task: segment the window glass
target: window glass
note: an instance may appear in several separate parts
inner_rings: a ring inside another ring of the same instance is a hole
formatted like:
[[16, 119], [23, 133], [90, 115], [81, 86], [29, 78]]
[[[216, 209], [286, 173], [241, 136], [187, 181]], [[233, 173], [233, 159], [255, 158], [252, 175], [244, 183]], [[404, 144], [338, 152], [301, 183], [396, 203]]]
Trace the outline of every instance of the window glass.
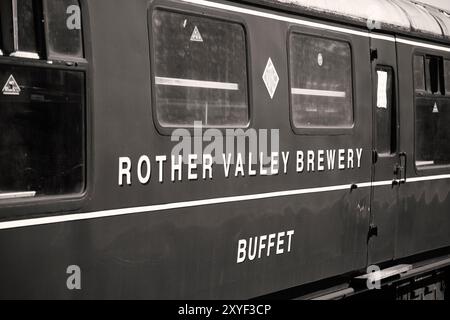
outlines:
[[47, 49], [50, 58], [61, 57], [76, 57], [80, 58], [83, 57], [82, 32], [81, 25], [81, 12], [79, 2], [78, 0], [45, 0], [44, 4], [47, 38]]
[[425, 83], [425, 68], [424, 57], [422, 56], [415, 56], [414, 59], [414, 80], [415, 90], [418, 91], [424, 91], [426, 90]]
[[[425, 60], [426, 88], [428, 95], [416, 95], [415, 102], [416, 107], [415, 120], [416, 166], [419, 168], [445, 166], [450, 165], [450, 134], [450, 128], [448, 124], [450, 121], [450, 99], [444, 97], [445, 92], [449, 89], [447, 83], [449, 62], [442, 57], [438, 56], [426, 55]], [[418, 64], [418, 58], [415, 56], [415, 74]], [[417, 80], [416, 82], [416, 93], [417, 91]]]
[[155, 86], [156, 113], [159, 124], [164, 127], [192, 127], [195, 121], [201, 121], [205, 127], [236, 127], [247, 126], [249, 119], [249, 114], [247, 84], [246, 42], [244, 28], [239, 24], [203, 17], [158, 10], [153, 13], [153, 23]]
[[389, 67], [377, 67], [377, 100], [376, 117], [377, 125], [376, 129], [377, 133], [377, 151], [381, 154], [391, 154], [396, 152], [396, 117], [393, 93], [394, 92], [393, 81], [393, 70]]
[[426, 78], [427, 82], [426, 86], [429, 93], [436, 95], [442, 95], [444, 89], [443, 85], [444, 81], [443, 66], [443, 61], [442, 57], [430, 56], [426, 56]]
[[432, 99], [424, 97], [416, 97], [416, 163], [418, 167], [449, 165], [450, 161], [450, 132], [450, 103], [449, 99], [442, 98], [440, 99]]
[[0, 96], [0, 128], [2, 133], [0, 137], [0, 199], [11, 198], [69, 194], [82, 192], [84, 188], [85, 163], [84, 158], [84, 73], [80, 72], [19, 66], [1, 65], [0, 72], [0, 83], [6, 83]]
[[293, 33], [290, 38], [290, 75], [292, 102], [292, 118], [294, 126], [298, 128], [324, 128], [328, 127], [347, 128], [352, 126], [353, 122], [352, 70], [352, 61], [350, 45], [345, 42], [303, 35]]
[[[3, 37], [3, 33], [2, 28], [3, 30], [3, 24], [1, 14], [0, 15], [0, 55], [3, 55], [3, 50], [4, 44]], [[0, 7], [0, 12], [2, 9], [0, 5]]]
[[450, 60], [445, 60], [444, 64], [445, 76], [445, 90], [447, 95], [450, 95]]
[[0, 25], [1, 41], [2, 39], [1, 46], [4, 55], [14, 51], [13, 36], [13, 24], [12, 5], [12, 1], [0, 1]]
[[36, 24], [37, 20], [35, 19], [37, 11], [37, 2], [30, 0], [15, 0], [17, 7], [17, 31], [18, 51], [33, 52], [37, 52], [36, 29]]

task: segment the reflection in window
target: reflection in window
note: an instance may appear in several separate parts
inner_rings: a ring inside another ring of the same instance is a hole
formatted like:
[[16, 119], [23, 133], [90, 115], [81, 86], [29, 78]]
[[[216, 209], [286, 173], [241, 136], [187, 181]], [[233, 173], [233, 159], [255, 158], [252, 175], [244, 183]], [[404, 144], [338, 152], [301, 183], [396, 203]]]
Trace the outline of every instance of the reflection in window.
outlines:
[[47, 36], [47, 50], [50, 58], [72, 57], [83, 58], [81, 19], [79, 0], [45, 0], [45, 12]]
[[415, 56], [414, 59], [414, 80], [415, 90], [418, 91], [424, 91], [426, 90], [425, 83], [425, 68], [424, 57], [422, 56]]
[[450, 100], [441, 98], [437, 99], [418, 97], [416, 100], [416, 163], [418, 167], [431, 166], [446, 165], [450, 164], [450, 135], [450, 106]]
[[426, 78], [427, 84], [426, 82], [427, 91], [432, 94], [438, 95], [442, 95], [444, 88], [443, 84], [444, 82], [443, 65], [443, 61], [442, 57], [432, 56], [426, 56]]
[[447, 95], [450, 95], [450, 60], [445, 60], [444, 64], [445, 76], [445, 90]]
[[[416, 110], [415, 115], [415, 141], [416, 145], [415, 150], [416, 166], [420, 168], [435, 167], [446, 165], [450, 165], [450, 134], [450, 99], [443, 95], [444, 91], [448, 89], [447, 83], [444, 84], [444, 79], [448, 79], [448, 75], [444, 76], [444, 65], [446, 70], [449, 61], [444, 61], [442, 57], [434, 56], [426, 56], [425, 60], [426, 88], [428, 94], [424, 95], [420, 95], [421, 88], [416, 86], [421, 86], [420, 81], [415, 81], [415, 89], [417, 93], [415, 99]], [[415, 69], [419, 69], [418, 64], [418, 58], [414, 57]]]
[[17, 15], [17, 42], [18, 40], [16, 51], [33, 52], [37, 52], [38, 48], [36, 36], [36, 29], [37, 18], [36, 20], [38, 10], [36, 1], [28, 0], [14, 0], [13, 3], [15, 2]]
[[82, 192], [84, 188], [84, 72], [79, 72], [6, 65], [2, 65], [0, 69], [0, 82], [5, 83], [9, 80], [10, 88], [7, 94], [0, 95], [0, 128], [2, 133], [0, 137], [0, 199], [28, 196], [62, 195]]
[[345, 42], [303, 35], [293, 33], [290, 38], [290, 79], [292, 99], [292, 118], [294, 126], [298, 128], [347, 128], [352, 126], [353, 122], [352, 70], [352, 62], [350, 45]]
[[41, 24], [42, 20], [42, 10], [41, 1], [35, 0], [6, 0], [0, 2], [0, 21], [1, 37], [2, 43], [1, 48], [4, 54], [8, 54], [14, 56], [39, 59], [39, 55], [42, 51], [42, 47], [43, 29]]
[[238, 24], [202, 17], [158, 10], [153, 13], [154, 58], [155, 66], [155, 85], [156, 113], [159, 124], [164, 127], [192, 127], [195, 121], [200, 121], [207, 127], [239, 127], [246, 126], [249, 120], [247, 82], [246, 43], [244, 28]]

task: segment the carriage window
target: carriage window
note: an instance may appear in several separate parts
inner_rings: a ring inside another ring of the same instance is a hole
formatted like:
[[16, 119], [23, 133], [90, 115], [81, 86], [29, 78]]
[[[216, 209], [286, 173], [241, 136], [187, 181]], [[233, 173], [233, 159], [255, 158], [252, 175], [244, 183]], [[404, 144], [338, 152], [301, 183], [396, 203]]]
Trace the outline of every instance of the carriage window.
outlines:
[[[444, 85], [444, 79], [448, 79], [448, 74], [444, 75], [444, 71], [449, 65], [448, 61], [444, 61], [442, 57], [432, 56], [427, 56], [425, 60], [426, 88], [429, 94], [424, 96], [416, 93], [415, 103], [416, 105], [415, 119], [416, 137], [416, 167], [421, 168], [445, 166], [450, 165], [450, 146], [448, 142], [450, 139], [450, 129], [448, 125], [450, 121], [450, 99], [444, 96], [444, 91], [448, 90], [447, 84]], [[418, 85], [416, 80], [415, 86]]]
[[85, 175], [84, 146], [84, 73], [80, 72], [24, 66], [0, 65], [0, 82], [4, 85], [0, 99], [0, 126], [1, 130], [0, 141], [0, 200], [33, 197], [79, 193], [83, 191]]
[[415, 56], [414, 59], [414, 80], [415, 90], [418, 91], [424, 91], [426, 90], [425, 81], [425, 66], [424, 57], [422, 56]]
[[292, 121], [296, 128], [350, 128], [353, 124], [352, 67], [352, 59], [350, 45], [344, 42], [292, 33], [290, 39], [290, 72]]
[[0, 2], [0, 8], [1, 50], [6, 54], [17, 57], [38, 59], [45, 56], [47, 52], [47, 59], [83, 58], [83, 52], [81, 22], [81, 13], [79, 0], [6, 0]]
[[447, 95], [450, 95], [450, 60], [445, 60], [444, 64], [445, 76], [445, 90]]
[[[3, 35], [1, 31], [2, 29], [2, 18], [0, 13], [0, 56], [4, 55], [3, 54], [3, 50], [4, 44], [3, 39]], [[0, 5], [0, 10], [2, 10], [1, 7]]]
[[37, 52], [36, 25], [37, 22], [35, 18], [38, 11], [37, 5], [37, 1], [23, 0], [14, 0], [12, 4], [16, 6], [17, 14], [17, 21], [13, 22], [17, 24], [18, 42], [18, 46], [17, 51], [33, 52]]
[[38, 58], [42, 50], [42, 40], [43, 35], [41, 26], [42, 16], [42, 9], [40, 1], [32, 0], [10, 0], [6, 1], [1, 1], [0, 6], [1, 31], [2, 35], [2, 45], [4, 52], [13, 56], [32, 58]]
[[377, 99], [376, 118], [377, 124], [376, 128], [377, 146], [377, 151], [381, 154], [393, 154], [396, 150], [396, 138], [397, 134], [396, 125], [396, 116], [394, 100], [394, 93], [393, 70], [391, 67], [377, 67]]
[[437, 95], [442, 95], [444, 90], [444, 85], [443, 61], [442, 57], [430, 56], [426, 56], [426, 86], [429, 93]]
[[13, 44], [12, 37], [13, 34], [12, 29], [13, 25], [12, 24], [12, 2], [4, 1], [0, 1], [0, 36], [1, 42], [0, 46], [1, 52], [4, 55], [9, 49], [13, 52], [12, 42]]
[[209, 18], [159, 10], [155, 10], [153, 14], [154, 67], [155, 71], [154, 88], [156, 107], [157, 120], [162, 127], [193, 127], [195, 121], [201, 121], [205, 127], [243, 127], [247, 125], [249, 120], [249, 108], [248, 104], [246, 42], [245, 32], [242, 25]]
[[450, 122], [450, 99], [446, 98], [437, 99], [433, 99], [422, 97], [416, 97], [416, 166], [421, 167], [446, 165], [450, 165], [450, 146], [448, 142], [450, 139], [450, 129], [448, 125]]
[[82, 36], [81, 23], [81, 14], [79, 0], [45, 0], [44, 5], [45, 19], [47, 38], [47, 49], [49, 58], [56, 58], [73, 57], [82, 58], [83, 56]]

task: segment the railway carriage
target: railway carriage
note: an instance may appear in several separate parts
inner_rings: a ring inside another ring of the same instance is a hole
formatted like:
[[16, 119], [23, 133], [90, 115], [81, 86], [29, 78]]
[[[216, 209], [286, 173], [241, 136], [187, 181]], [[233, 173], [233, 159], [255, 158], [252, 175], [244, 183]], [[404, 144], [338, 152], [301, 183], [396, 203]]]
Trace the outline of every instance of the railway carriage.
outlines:
[[[450, 63], [450, 12], [406, 0], [360, 1], [352, 6], [342, 1], [273, 0], [224, 1], [220, 0], [7, 0], [0, 4], [0, 86], [0, 260], [0, 298], [117, 299], [243, 299], [269, 297], [333, 299], [377, 294], [394, 299], [444, 299], [450, 261]], [[227, 149], [229, 140], [244, 141], [242, 150], [234, 144]], [[173, 152], [188, 146], [193, 149], [182, 156]]]

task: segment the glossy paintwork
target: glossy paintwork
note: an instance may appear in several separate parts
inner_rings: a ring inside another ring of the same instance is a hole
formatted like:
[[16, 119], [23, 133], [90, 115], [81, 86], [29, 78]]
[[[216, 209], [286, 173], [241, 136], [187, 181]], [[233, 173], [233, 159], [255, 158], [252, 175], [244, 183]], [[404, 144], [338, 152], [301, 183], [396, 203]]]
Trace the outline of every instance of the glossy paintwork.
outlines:
[[[422, 182], [407, 184], [399, 189], [399, 198], [402, 203], [402, 207], [398, 217], [398, 228], [396, 242], [396, 258], [404, 257], [434, 249], [448, 247], [450, 243], [450, 180], [429, 182]], [[400, 115], [401, 119], [400, 142], [402, 149], [407, 153], [408, 163], [408, 178], [413, 178], [441, 174], [446, 174], [450, 172], [449, 168], [418, 170], [415, 166], [415, 136], [414, 132], [415, 122], [415, 107], [412, 75], [411, 70], [413, 53], [421, 53], [450, 57], [448, 53], [411, 47], [406, 45], [398, 44], [398, 56], [404, 58], [398, 59], [399, 86], [401, 94], [400, 103]]]
[[[377, 234], [369, 239], [369, 265], [388, 261], [393, 259], [394, 255], [397, 215], [401, 204], [398, 197], [399, 187], [393, 185], [380, 186], [373, 188], [372, 192], [371, 207], [371, 224], [377, 229]], [[371, 39], [371, 49], [377, 51], [377, 58], [372, 61], [373, 93], [373, 116], [376, 120], [377, 97], [377, 85], [376, 66], [391, 67], [393, 71], [393, 95], [392, 108], [397, 111], [398, 107], [399, 94], [397, 91], [398, 86], [397, 75], [397, 56], [395, 43], [376, 39]], [[395, 152], [391, 154], [382, 154], [377, 150], [376, 131], [376, 121], [374, 119], [373, 149], [377, 151], [378, 155], [378, 159], [373, 166], [373, 181], [393, 181], [399, 178], [394, 172], [395, 168], [399, 163], [399, 151], [398, 143]], [[394, 131], [396, 138], [399, 134]], [[391, 120], [397, 122], [396, 118]], [[394, 113], [398, 116], [398, 111]]]
[[[361, 169], [295, 174], [295, 161], [291, 159], [288, 174], [272, 177], [225, 178], [219, 172], [212, 181], [157, 182], [154, 178], [148, 185], [117, 186], [118, 157], [127, 156], [137, 161], [140, 155], [169, 155], [173, 146], [169, 136], [159, 134], [153, 121], [151, 86], [152, 71], [149, 46], [148, 1], [116, 1], [112, 7], [108, 0], [83, 1], [85, 13], [85, 33], [89, 33], [87, 59], [90, 63], [88, 112], [89, 116], [88, 147], [89, 179], [86, 195], [76, 200], [51, 200], [0, 207], [0, 214], [4, 219], [76, 212], [84, 212], [278, 191], [367, 182], [371, 181], [372, 113], [370, 46], [369, 39], [290, 25], [284, 22], [242, 15], [169, 1], [155, 1], [150, 6], [158, 5], [240, 21], [246, 26], [249, 51], [249, 62], [252, 128], [280, 129], [280, 149], [294, 154], [296, 150], [342, 149], [360, 147], [364, 149]], [[347, 190], [198, 207], [0, 231], [0, 298], [13, 298], [251, 298], [351, 272], [364, 270], [367, 265], [367, 236], [370, 219], [370, 188]], [[355, 127], [350, 135], [295, 135], [290, 124], [287, 49], [287, 35], [292, 28], [300, 32], [347, 41], [351, 44], [353, 58]], [[400, 193], [410, 192], [417, 197], [405, 196], [400, 201], [416, 208], [406, 220], [406, 210], [399, 213], [399, 230], [419, 235], [417, 242], [406, 241], [404, 234], [397, 234], [396, 256], [402, 257], [448, 243], [448, 220], [443, 212], [447, 197], [441, 189], [441, 201], [429, 202], [439, 209], [441, 230], [434, 243], [419, 244], [431, 236], [426, 225], [415, 224], [423, 193], [435, 184], [407, 185]], [[295, 230], [292, 253], [236, 264], [238, 240], [288, 230]], [[270, 56], [281, 78], [274, 99], [270, 99], [261, 77]], [[82, 291], [69, 291], [66, 287], [66, 267], [75, 264], [82, 269]], [[411, 71], [402, 60], [400, 83], [409, 79]], [[381, 256], [392, 251], [390, 246], [381, 249]], [[449, 189], [446, 182], [438, 182], [437, 186]], [[385, 202], [379, 205], [381, 209], [391, 205]], [[402, 109], [406, 109], [409, 102], [403, 101]], [[385, 241], [393, 242], [388, 234]]]

